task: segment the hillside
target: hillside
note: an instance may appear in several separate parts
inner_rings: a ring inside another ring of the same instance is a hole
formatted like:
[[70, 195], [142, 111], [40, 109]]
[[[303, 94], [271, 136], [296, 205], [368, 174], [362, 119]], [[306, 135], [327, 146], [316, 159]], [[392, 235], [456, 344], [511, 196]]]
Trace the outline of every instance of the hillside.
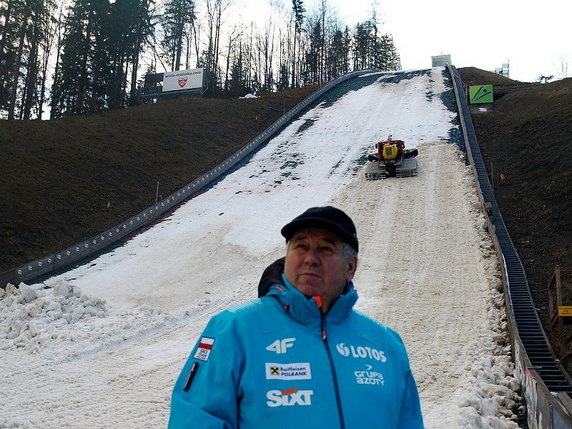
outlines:
[[[496, 197], [511, 237], [523, 263], [534, 300], [545, 325], [548, 319], [548, 300], [546, 288], [556, 266], [572, 269], [572, 158], [570, 154], [572, 150], [572, 77], [551, 83], [520, 88], [495, 100], [494, 106], [485, 112], [473, 113], [473, 121], [481, 150], [492, 181]], [[492, 82], [499, 85], [512, 85], [518, 83], [474, 68], [459, 69], [465, 84], [483, 84]]]
[[[0, 128], [0, 150], [2, 154], [3, 173], [0, 177], [0, 223], [0, 272], [65, 248], [112, 226], [138, 212], [155, 201], [158, 181], [160, 197], [165, 196], [194, 179], [256, 136], [280, 116], [282, 112], [300, 101], [315, 88], [305, 88], [254, 99], [175, 99], [124, 110], [44, 122], [3, 122]], [[572, 232], [571, 217], [572, 167], [570, 134], [572, 130], [572, 78], [537, 86], [526, 85], [497, 99], [492, 109], [474, 115], [473, 119], [486, 166], [492, 167], [496, 194], [508, 228], [526, 269], [533, 294], [542, 315], [546, 316], [546, 285], [556, 265], [572, 267]], [[518, 82], [474, 68], [464, 68], [459, 70], [466, 84], [489, 83], [514, 86]]]
[[158, 187], [159, 199], [182, 187], [213, 167], [250, 141], [288, 110], [314, 91], [317, 87], [306, 87], [257, 98], [229, 99], [176, 98], [122, 110], [49, 121], [2, 121], [0, 128], [0, 152], [2, 156], [2, 173], [0, 177], [0, 272], [4, 271], [54, 253], [116, 225], [154, 203]]

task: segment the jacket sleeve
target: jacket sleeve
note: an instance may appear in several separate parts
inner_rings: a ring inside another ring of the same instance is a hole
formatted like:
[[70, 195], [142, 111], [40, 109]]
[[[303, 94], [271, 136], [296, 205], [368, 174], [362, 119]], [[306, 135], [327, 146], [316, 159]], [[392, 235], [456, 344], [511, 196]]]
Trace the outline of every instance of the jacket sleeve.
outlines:
[[424, 427], [418, 390], [417, 385], [411, 370], [408, 354], [404, 343], [400, 335], [395, 331], [389, 330], [393, 336], [401, 355], [401, 365], [405, 382], [405, 386], [399, 410], [398, 425], [398, 429], [423, 429]]
[[[221, 313], [210, 321], [194, 347], [176, 382], [172, 393], [170, 415], [168, 429], [194, 428], [209, 429], [237, 429], [238, 409], [237, 405], [238, 397], [239, 370], [241, 364], [240, 349], [233, 341], [234, 336], [232, 321], [225, 317], [225, 313]], [[191, 369], [195, 364], [195, 371], [191, 376]]]
[[422, 429], [424, 428], [417, 386], [410, 369], [407, 370], [406, 377], [406, 385], [404, 395], [401, 404], [399, 419], [399, 429]]

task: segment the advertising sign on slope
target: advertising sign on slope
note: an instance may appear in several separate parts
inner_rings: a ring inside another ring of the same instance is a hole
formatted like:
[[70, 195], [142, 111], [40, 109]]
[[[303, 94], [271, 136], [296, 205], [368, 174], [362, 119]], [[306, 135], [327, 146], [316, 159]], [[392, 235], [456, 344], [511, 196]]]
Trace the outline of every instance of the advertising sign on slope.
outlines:
[[168, 72], [164, 73], [162, 92], [175, 91], [188, 90], [202, 88], [203, 84], [203, 75], [204, 69], [200, 67], [199, 69], [183, 70]]
[[493, 92], [493, 85], [478, 85], [474, 86], [469, 86], [469, 100], [470, 104], [492, 103], [494, 99]]

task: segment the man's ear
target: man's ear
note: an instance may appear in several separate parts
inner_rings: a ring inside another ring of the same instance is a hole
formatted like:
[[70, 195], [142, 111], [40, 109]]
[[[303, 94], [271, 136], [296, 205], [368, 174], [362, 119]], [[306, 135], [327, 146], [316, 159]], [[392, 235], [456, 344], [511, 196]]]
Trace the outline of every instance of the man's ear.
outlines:
[[357, 267], [357, 256], [353, 255], [348, 261], [348, 268], [346, 278], [346, 283], [347, 283], [351, 282], [355, 274]]

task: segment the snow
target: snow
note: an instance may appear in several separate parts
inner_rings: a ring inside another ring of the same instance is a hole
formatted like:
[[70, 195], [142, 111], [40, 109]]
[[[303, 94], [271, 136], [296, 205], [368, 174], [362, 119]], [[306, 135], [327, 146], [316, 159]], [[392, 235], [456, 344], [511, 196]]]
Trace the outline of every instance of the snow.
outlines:
[[[208, 319], [221, 310], [242, 301], [255, 298], [259, 277], [265, 267], [284, 253], [285, 246], [279, 230], [289, 220], [311, 206], [330, 204], [340, 207], [355, 220], [360, 241], [360, 257], [355, 282], [360, 298], [356, 308], [397, 330], [404, 339], [419, 388], [426, 428], [517, 428], [512, 408], [519, 399], [506, 324], [500, 269], [479, 204], [471, 172], [457, 146], [446, 142], [455, 116], [443, 104], [439, 95], [446, 90], [440, 67], [394, 83], [383, 81], [389, 74], [380, 73], [376, 83], [346, 94], [329, 107], [321, 105], [304, 114], [253, 156], [248, 163], [175, 211], [170, 217], [96, 260], [39, 284], [11, 286], [0, 293], [0, 370], [4, 377], [1, 384], [0, 427], [38, 428], [87, 427], [165, 427], [168, 418], [170, 394], [176, 377]], [[418, 147], [419, 176], [410, 178], [365, 181], [361, 164], [375, 142], [390, 135], [404, 139], [408, 148]]]

